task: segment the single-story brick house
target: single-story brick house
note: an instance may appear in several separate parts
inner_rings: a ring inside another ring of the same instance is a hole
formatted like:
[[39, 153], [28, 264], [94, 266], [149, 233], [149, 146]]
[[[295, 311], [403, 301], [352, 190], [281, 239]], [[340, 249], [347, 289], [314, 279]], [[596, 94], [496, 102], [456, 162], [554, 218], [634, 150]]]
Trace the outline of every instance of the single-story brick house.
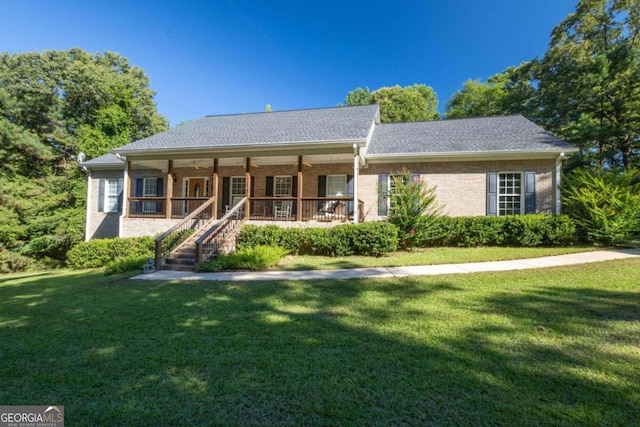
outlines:
[[326, 224], [378, 220], [387, 216], [391, 177], [405, 168], [437, 188], [437, 200], [446, 214], [454, 216], [499, 215], [560, 212], [560, 174], [563, 157], [578, 150], [520, 115], [495, 117], [387, 124], [380, 123], [378, 105], [368, 105], [248, 114], [208, 116], [118, 148], [104, 156], [81, 163], [89, 172], [86, 230], [86, 239], [102, 237], [154, 235], [169, 229], [205, 203], [211, 204], [211, 218], [221, 218], [229, 208], [242, 201], [244, 217], [251, 221], [276, 221], [288, 225]]

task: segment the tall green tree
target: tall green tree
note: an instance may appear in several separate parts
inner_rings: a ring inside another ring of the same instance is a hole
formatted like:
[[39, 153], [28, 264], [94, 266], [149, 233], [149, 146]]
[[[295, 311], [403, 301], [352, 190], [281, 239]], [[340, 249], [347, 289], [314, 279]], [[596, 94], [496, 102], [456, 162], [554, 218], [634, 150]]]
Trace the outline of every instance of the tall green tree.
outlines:
[[371, 92], [367, 89], [358, 88], [348, 94], [345, 100], [346, 105], [351, 106], [373, 104], [380, 104], [380, 109], [381, 121], [386, 123], [399, 122], [410, 122], [432, 120], [436, 120], [440, 117], [437, 111], [438, 102], [437, 95], [432, 87], [421, 84], [416, 84], [411, 86], [401, 87], [398, 85], [391, 87], [383, 87]]
[[636, 0], [581, 0], [577, 6], [575, 13], [571, 14], [553, 30], [549, 49], [542, 59], [536, 61], [534, 74], [539, 86], [538, 95], [541, 108], [541, 120], [553, 131], [581, 148], [585, 164], [612, 167], [620, 166], [628, 169], [638, 157], [640, 133], [640, 2]]
[[64, 51], [47, 51], [40, 53], [0, 54], [0, 161], [4, 162], [0, 174], [0, 256], [7, 251], [19, 252], [37, 258], [50, 258], [63, 261], [67, 249], [82, 238], [84, 225], [86, 177], [77, 167], [74, 154], [84, 151], [91, 158], [104, 154], [115, 147], [166, 129], [167, 121], [157, 111], [149, 81], [144, 71], [137, 67], [130, 66], [126, 58], [111, 52], [90, 54], [78, 48]]
[[453, 94], [451, 98], [447, 103], [444, 115], [448, 118], [480, 117], [511, 114], [522, 114], [529, 117], [537, 115], [536, 90], [531, 81], [531, 63], [524, 63], [517, 67], [510, 67], [501, 73], [493, 75], [485, 83], [478, 80], [469, 80], [465, 82], [462, 89]]

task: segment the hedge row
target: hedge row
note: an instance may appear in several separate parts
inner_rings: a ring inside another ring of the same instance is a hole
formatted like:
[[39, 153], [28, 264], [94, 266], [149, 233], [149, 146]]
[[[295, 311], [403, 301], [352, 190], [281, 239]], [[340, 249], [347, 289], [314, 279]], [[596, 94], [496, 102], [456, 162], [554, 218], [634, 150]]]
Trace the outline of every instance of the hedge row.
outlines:
[[137, 238], [128, 238], [96, 239], [84, 242], [78, 244], [68, 251], [67, 256], [67, 265], [73, 269], [96, 268], [103, 267], [116, 260], [122, 258], [133, 258], [154, 257], [155, 245], [153, 237], [139, 237]]
[[575, 243], [576, 239], [576, 226], [572, 219], [565, 215], [521, 215], [519, 216], [489, 217], [438, 217], [432, 225], [423, 233], [421, 241], [416, 242], [416, 246], [422, 247], [441, 246], [521, 246], [525, 247], [544, 246], [563, 246]]
[[358, 224], [345, 224], [330, 228], [283, 228], [273, 225], [264, 226], [244, 225], [235, 241], [238, 250], [259, 246], [279, 246], [291, 254], [310, 255], [342, 256], [357, 255], [380, 256], [397, 250], [398, 244], [398, 230], [394, 225], [384, 222], [370, 222]]

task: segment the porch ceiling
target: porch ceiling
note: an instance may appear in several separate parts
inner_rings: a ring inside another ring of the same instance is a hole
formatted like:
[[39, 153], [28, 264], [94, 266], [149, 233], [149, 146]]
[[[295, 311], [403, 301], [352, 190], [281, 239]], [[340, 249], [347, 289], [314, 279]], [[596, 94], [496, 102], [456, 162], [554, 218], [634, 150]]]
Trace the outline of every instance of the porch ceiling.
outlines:
[[[317, 164], [348, 163], [353, 162], [353, 154], [312, 154], [314, 155], [303, 156], [303, 164], [308, 167]], [[251, 164], [256, 166], [277, 165], [297, 165], [298, 160], [298, 156], [271, 156], [267, 157], [251, 157]], [[201, 169], [213, 167], [214, 158], [195, 158], [193, 159], [177, 159], [173, 161], [174, 168], [192, 168]], [[132, 160], [132, 167], [135, 169], [150, 169], [159, 170], [166, 173], [168, 169], [168, 160]], [[219, 166], [245, 166], [246, 157], [238, 157], [236, 158], [223, 158], [219, 159]]]

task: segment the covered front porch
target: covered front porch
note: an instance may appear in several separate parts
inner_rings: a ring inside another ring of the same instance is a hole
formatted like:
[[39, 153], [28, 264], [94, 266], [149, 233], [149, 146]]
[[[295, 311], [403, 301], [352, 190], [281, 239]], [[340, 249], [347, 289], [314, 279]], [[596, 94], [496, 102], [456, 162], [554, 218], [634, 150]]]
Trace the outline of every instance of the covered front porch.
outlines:
[[238, 203], [244, 204], [237, 212], [246, 220], [272, 222], [317, 222], [322, 223], [359, 222], [364, 220], [364, 203], [358, 199], [358, 172], [361, 160], [357, 149], [350, 152], [335, 152], [330, 154], [286, 155], [265, 155], [258, 157], [233, 157], [195, 158], [156, 158], [127, 156], [123, 196], [125, 201], [122, 221], [132, 227], [142, 219], [148, 232], [151, 224], [157, 223], [159, 232], [187, 217], [198, 209], [202, 218], [220, 218]]

